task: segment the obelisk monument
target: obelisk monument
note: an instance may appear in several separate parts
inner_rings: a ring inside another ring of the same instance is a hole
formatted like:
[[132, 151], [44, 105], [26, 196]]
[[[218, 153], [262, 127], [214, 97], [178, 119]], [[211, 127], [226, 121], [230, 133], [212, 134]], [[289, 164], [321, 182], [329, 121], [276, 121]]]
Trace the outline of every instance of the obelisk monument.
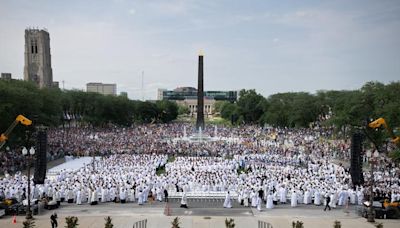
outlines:
[[203, 59], [204, 55], [202, 51], [200, 51], [198, 61], [198, 79], [197, 98], [197, 114], [196, 127], [197, 131], [200, 131], [200, 129], [204, 130], [204, 90], [203, 71]]

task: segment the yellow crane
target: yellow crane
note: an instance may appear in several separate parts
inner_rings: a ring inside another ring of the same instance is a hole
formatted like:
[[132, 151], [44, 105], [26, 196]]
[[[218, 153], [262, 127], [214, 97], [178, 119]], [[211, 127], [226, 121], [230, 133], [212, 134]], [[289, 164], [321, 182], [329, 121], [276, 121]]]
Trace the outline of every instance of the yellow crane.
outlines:
[[400, 147], [400, 138], [399, 136], [395, 136], [393, 130], [387, 124], [384, 118], [379, 118], [373, 121], [368, 124], [369, 127], [375, 129], [381, 127], [383, 125], [384, 127], [388, 132], [391, 138], [393, 143], [399, 147]]
[[14, 121], [8, 128], [5, 132], [0, 135], [0, 150], [4, 145], [7, 140], [8, 140], [9, 136], [9, 135], [12, 131], [18, 124], [19, 123], [23, 125], [28, 126], [32, 124], [32, 121], [27, 118], [26, 117], [22, 115], [18, 115]]

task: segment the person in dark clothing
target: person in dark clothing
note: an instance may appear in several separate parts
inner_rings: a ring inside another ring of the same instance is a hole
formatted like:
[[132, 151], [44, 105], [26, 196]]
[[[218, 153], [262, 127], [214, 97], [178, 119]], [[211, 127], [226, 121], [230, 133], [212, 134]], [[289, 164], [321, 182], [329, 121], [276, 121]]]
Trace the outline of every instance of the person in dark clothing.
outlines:
[[58, 227], [57, 216], [56, 212], [55, 214], [54, 212], [50, 217], [52, 228], [54, 228]]
[[327, 195], [326, 200], [326, 205], [324, 209], [325, 212], [328, 207], [330, 211], [331, 210], [331, 206], [330, 208], [329, 204], [331, 200], [329, 195]]
[[168, 202], [168, 192], [165, 188], [164, 191], [164, 202]]
[[258, 196], [262, 199], [264, 198], [264, 192], [261, 188], [258, 192]]

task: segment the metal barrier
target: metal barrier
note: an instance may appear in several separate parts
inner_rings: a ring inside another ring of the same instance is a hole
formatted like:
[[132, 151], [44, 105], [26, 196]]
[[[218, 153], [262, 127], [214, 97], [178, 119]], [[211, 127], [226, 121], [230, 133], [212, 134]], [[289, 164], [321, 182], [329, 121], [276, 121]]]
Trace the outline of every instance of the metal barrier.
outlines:
[[258, 228], [272, 228], [274, 227], [270, 224], [266, 222], [262, 221], [259, 220], [258, 223]]
[[134, 222], [133, 228], [147, 228], [147, 219], [139, 221], [135, 223]]

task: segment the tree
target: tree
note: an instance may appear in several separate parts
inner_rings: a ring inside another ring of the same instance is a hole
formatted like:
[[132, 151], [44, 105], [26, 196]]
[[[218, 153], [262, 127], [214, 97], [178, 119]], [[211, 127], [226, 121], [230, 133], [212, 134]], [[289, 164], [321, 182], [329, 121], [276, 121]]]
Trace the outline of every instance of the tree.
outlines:
[[34, 220], [30, 219], [28, 219], [24, 221], [23, 224], [23, 228], [31, 228], [35, 227]]
[[66, 222], [66, 224], [65, 228], [77, 228], [79, 224], [78, 223], [78, 218], [74, 216], [70, 216], [65, 218]]
[[166, 100], [160, 100], [162, 101], [157, 101], [156, 104], [158, 111], [157, 120], [163, 123], [167, 123], [177, 118], [178, 114], [178, 105], [174, 102], [173, 102]]
[[224, 103], [221, 109], [221, 117], [227, 120], [231, 121], [232, 124], [237, 122], [238, 118], [239, 118], [238, 109], [237, 105], [232, 103], [226, 102], [228, 103]]
[[263, 113], [263, 103], [265, 102], [265, 98], [254, 90], [241, 90], [239, 93], [239, 100], [237, 101], [238, 113], [240, 118], [246, 123], [255, 124], [253, 123], [258, 123], [259, 120]]
[[180, 228], [179, 224], [180, 226], [179, 217], [175, 217], [172, 222], [171, 225], [172, 223], [172, 228]]
[[227, 103], [231, 103], [227, 101], [223, 101], [219, 100], [214, 103], [214, 107], [213, 108], [216, 113], [221, 113], [223, 106]]
[[188, 107], [184, 105], [178, 105], [178, 115], [185, 115], [190, 113], [190, 111]]
[[106, 223], [105, 224], [105, 228], [113, 228], [112, 220], [110, 216], [107, 216], [105, 219]]
[[225, 224], [226, 228], [234, 228], [235, 227], [234, 220], [235, 219], [230, 218], [229, 221], [226, 217]]

